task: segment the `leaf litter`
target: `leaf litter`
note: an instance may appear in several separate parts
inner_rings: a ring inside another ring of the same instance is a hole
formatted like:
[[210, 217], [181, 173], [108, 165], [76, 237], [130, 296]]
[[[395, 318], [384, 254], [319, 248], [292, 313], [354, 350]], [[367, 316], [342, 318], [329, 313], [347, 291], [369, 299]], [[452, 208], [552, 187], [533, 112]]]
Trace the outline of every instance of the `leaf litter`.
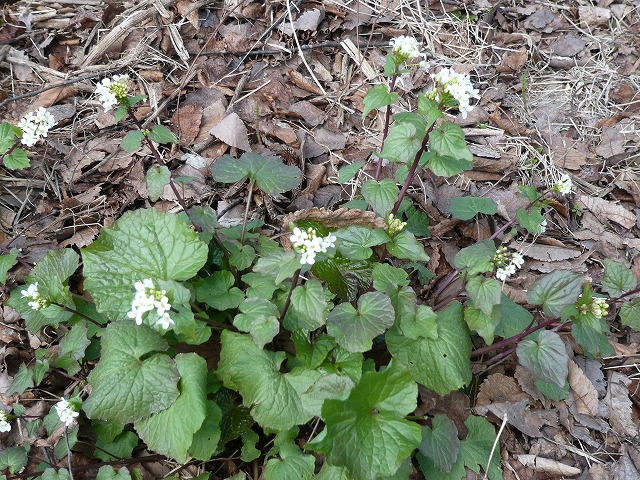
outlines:
[[[136, 5], [74, 0], [43, 5], [20, 1], [4, 6], [8, 20], [0, 29], [3, 82], [0, 104], [3, 119], [14, 122], [39, 106], [50, 107], [59, 125], [32, 159], [32, 167], [25, 172], [0, 171], [0, 228], [3, 248], [21, 247], [26, 262], [35, 263], [51, 248], [90, 246], [100, 230], [129, 210], [148, 204], [149, 195], [143, 180], [150, 153], [145, 149], [129, 154], [119, 149], [120, 135], [111, 112], [102, 112], [90, 95], [96, 80], [124, 70], [133, 76], [136, 90], [150, 101], [136, 112], [148, 126], [166, 122], [181, 141], [177, 149], [163, 152], [174, 175], [189, 179], [182, 192], [191, 203], [215, 203], [219, 213], [248, 194], [244, 183], [226, 188], [212, 181], [208, 167], [226, 153], [238, 158], [243, 151], [278, 156], [291, 148], [306, 174], [295, 198], [264, 196], [251, 215], [279, 226], [305, 217], [331, 225], [376, 223], [376, 219], [344, 209], [320, 210], [354, 199], [364, 179], [372, 177], [383, 121], [381, 113], [360, 120], [366, 88], [380, 81], [386, 44], [393, 35], [411, 34], [422, 41], [432, 62], [472, 73], [483, 97], [467, 119], [458, 118], [474, 155], [474, 169], [446, 180], [425, 175], [413, 185], [412, 199], [430, 217], [429, 266], [439, 279], [453, 271], [453, 255], [471, 242], [491, 235], [491, 226], [485, 222], [460, 222], [448, 218], [451, 198], [478, 194], [496, 200], [500, 217], [511, 220], [522, 200], [515, 184], [550, 186], [562, 172], [569, 172], [580, 193], [549, 208], [547, 233], [526, 243], [515, 237], [510, 242], [528, 258], [519, 278], [512, 278], [504, 288], [522, 301], [537, 272], [580, 271], [599, 281], [605, 256], [623, 263], [640, 279], [640, 172], [637, 112], [640, 105], [639, 58], [633, 40], [639, 33], [638, 9], [627, 2], [603, 1], [592, 7], [581, 2], [558, 3], [440, 2], [297, 2], [291, 17], [285, 5], [227, 1], [230, 11], [208, 3], [143, 1]], [[463, 439], [469, 409], [499, 425], [505, 413], [508, 427], [500, 439], [505, 478], [539, 478], [586, 475], [596, 478], [640, 478], [639, 423], [638, 336], [621, 328], [612, 333], [616, 355], [598, 362], [585, 357], [571, 344], [568, 391], [563, 399], [549, 400], [512, 356], [494, 366], [476, 362], [478, 393], [454, 402], [421, 390], [417, 411], [431, 415], [445, 413], [451, 417]], [[0, 404], [11, 405], [19, 397], [5, 394], [21, 363], [33, 357], [33, 349], [49, 338], [29, 338], [9, 308], [4, 307], [0, 357], [6, 367], [0, 375]], [[418, 73], [403, 79], [402, 88], [409, 98], [427, 85], [425, 75]], [[360, 161], [365, 165], [352, 180], [338, 183], [338, 169]], [[157, 459], [144, 465], [150, 476], [165, 475], [173, 465]], [[174, 194], [166, 188], [155, 208], [172, 211], [176, 207]], [[19, 400], [32, 403], [27, 414], [41, 415], [45, 404], [27, 392]], [[21, 282], [27, 271], [19, 266], [10, 272], [9, 285]], [[60, 432], [36, 440], [43, 446], [53, 446]], [[0, 436], [2, 448], [13, 446], [19, 439]], [[90, 463], [92, 459], [76, 452], [73, 459]], [[393, 165], [386, 165], [384, 175], [393, 179]], [[185, 153], [199, 157], [185, 164]]]

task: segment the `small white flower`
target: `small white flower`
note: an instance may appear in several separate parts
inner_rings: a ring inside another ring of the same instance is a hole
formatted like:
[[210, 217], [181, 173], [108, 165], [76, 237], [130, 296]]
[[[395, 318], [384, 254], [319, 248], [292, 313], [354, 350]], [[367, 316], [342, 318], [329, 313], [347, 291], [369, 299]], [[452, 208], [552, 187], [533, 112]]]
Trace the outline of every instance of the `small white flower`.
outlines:
[[41, 297], [38, 288], [38, 282], [33, 282], [35, 283], [30, 284], [27, 289], [21, 292], [22, 297], [26, 297], [32, 299], [27, 304], [34, 310], [39, 310], [48, 306], [49, 306], [49, 302], [45, 299]]
[[567, 194], [571, 193], [573, 186], [571, 178], [567, 174], [563, 174], [560, 178], [558, 182], [551, 189], [557, 191], [563, 194]]
[[471, 98], [480, 98], [479, 94], [479, 90], [473, 88], [469, 75], [464, 75], [456, 72], [450, 68], [444, 68], [433, 76], [435, 82], [440, 85], [443, 91], [455, 99], [458, 103], [458, 108], [463, 118], [467, 118], [467, 114], [474, 108], [470, 104]]
[[104, 110], [108, 111], [125, 99], [128, 93], [128, 88], [127, 83], [129, 78], [128, 75], [116, 75], [110, 79], [108, 78], [103, 79], [96, 87], [95, 92], [103, 106]]
[[418, 42], [415, 38], [408, 36], [401, 36], [396, 38], [391, 39], [390, 44], [394, 53], [403, 61], [412, 58], [424, 57], [426, 55], [420, 51], [420, 46]]
[[290, 238], [294, 249], [300, 254], [300, 261], [302, 265], [307, 264], [311, 265], [315, 263], [316, 253], [326, 253], [328, 249], [334, 247], [336, 239], [335, 235], [330, 234], [325, 237], [319, 237], [315, 229], [310, 227], [305, 232], [295, 227]]
[[507, 249], [504, 247], [500, 247], [494, 256], [492, 261], [494, 265], [499, 266], [496, 271], [496, 278], [501, 281], [504, 281], [508, 278], [516, 273], [517, 269], [521, 268], [524, 263], [524, 256], [519, 252], [512, 252], [511, 254], [507, 253]]
[[546, 228], [548, 224], [547, 221], [546, 217], [541, 223], [539, 229], [541, 234], [546, 232]]
[[148, 278], [134, 283], [134, 288], [136, 292], [132, 301], [130, 310], [127, 314], [128, 318], [135, 319], [136, 324], [140, 325], [144, 322], [142, 316], [148, 312], [154, 311], [159, 318], [155, 323], [154, 327], [159, 325], [166, 329], [170, 328], [174, 323], [168, 312], [172, 309], [165, 291], [156, 289], [151, 279]]
[[9, 432], [11, 429], [11, 425], [8, 420], [9, 418], [7, 412], [0, 410], [0, 432]]
[[37, 111], [29, 113], [22, 118], [17, 125], [22, 131], [21, 143], [29, 147], [35, 145], [39, 140], [41, 138], [47, 137], [49, 131], [56, 123], [54, 118], [45, 108], [41, 107]]
[[516, 267], [514, 268], [520, 269], [524, 263], [524, 259], [523, 255], [519, 252], [514, 252], [512, 255], [512, 264]]
[[65, 424], [67, 427], [70, 426], [79, 415], [79, 412], [77, 412], [72, 408], [67, 400], [62, 397], [60, 401], [54, 405], [57, 414], [61, 422]]

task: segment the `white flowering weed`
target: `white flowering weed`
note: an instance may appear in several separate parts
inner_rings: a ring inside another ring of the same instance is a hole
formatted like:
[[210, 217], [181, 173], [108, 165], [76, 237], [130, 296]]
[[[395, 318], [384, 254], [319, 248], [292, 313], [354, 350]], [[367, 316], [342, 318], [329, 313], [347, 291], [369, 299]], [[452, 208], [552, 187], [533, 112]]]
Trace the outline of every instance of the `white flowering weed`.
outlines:
[[420, 45], [414, 37], [406, 36], [399, 36], [399, 37], [391, 39], [390, 44], [393, 53], [402, 61], [413, 58], [424, 58], [425, 54], [420, 51]]
[[45, 108], [41, 107], [34, 112], [30, 112], [21, 119], [17, 125], [22, 131], [21, 143], [26, 146], [33, 146], [42, 138], [47, 136], [50, 129], [57, 124], [53, 116]]
[[95, 92], [105, 111], [109, 111], [115, 106], [121, 103], [128, 95], [128, 75], [115, 75], [114, 77], [103, 79], [96, 87]]
[[67, 400], [62, 397], [60, 401], [53, 406], [61, 422], [65, 424], [67, 427], [73, 424], [74, 420], [79, 416], [79, 412], [75, 411]]
[[311, 265], [315, 263], [316, 253], [325, 253], [335, 245], [336, 236], [330, 234], [325, 237], [318, 237], [316, 230], [310, 227], [306, 230], [302, 230], [298, 227], [294, 227], [290, 240], [295, 250], [301, 255], [300, 260], [303, 265], [307, 264]]
[[148, 278], [141, 281], [135, 282], [134, 287], [136, 292], [131, 305], [131, 309], [127, 314], [128, 317], [134, 319], [138, 325], [142, 324], [143, 320], [142, 316], [146, 313], [155, 310], [158, 317], [159, 317], [154, 326], [159, 326], [165, 329], [169, 329], [174, 323], [169, 314], [171, 307], [165, 290], [160, 290], [156, 289], [151, 279]]
[[27, 304], [34, 310], [39, 310], [48, 306], [49, 306], [49, 302], [40, 295], [38, 288], [38, 282], [33, 282], [35, 283], [30, 284], [27, 289], [21, 292], [22, 297], [26, 297], [31, 299]]
[[571, 178], [567, 174], [563, 174], [558, 181], [552, 188], [553, 191], [557, 191], [564, 195], [571, 193], [573, 186]]
[[0, 432], [9, 432], [11, 429], [11, 425], [8, 420], [9, 420], [9, 418], [8, 414], [4, 411], [0, 411]]
[[519, 252], [508, 252], [507, 247], [499, 247], [491, 261], [497, 268], [495, 276], [499, 280], [504, 282], [508, 278], [516, 273], [516, 271], [522, 267], [524, 263], [524, 256]]
[[473, 108], [470, 104], [471, 98], [480, 99], [479, 90], [473, 88], [469, 75], [464, 75], [456, 72], [450, 68], [444, 68], [433, 76], [435, 82], [439, 85], [443, 92], [448, 94], [458, 102], [458, 108], [464, 119]]

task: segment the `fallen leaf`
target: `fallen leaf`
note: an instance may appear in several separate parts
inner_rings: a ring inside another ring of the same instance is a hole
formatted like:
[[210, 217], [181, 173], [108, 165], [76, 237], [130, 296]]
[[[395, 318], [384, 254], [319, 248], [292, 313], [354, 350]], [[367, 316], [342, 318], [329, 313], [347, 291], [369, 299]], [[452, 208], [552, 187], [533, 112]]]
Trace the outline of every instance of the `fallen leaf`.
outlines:
[[294, 30], [297, 31], [303, 31], [316, 30], [322, 21], [324, 20], [325, 14], [324, 8], [319, 9], [315, 8], [303, 12], [293, 23], [287, 22], [280, 26], [280, 30], [286, 35], [292, 36]]
[[529, 400], [522, 400], [514, 403], [493, 403], [489, 405], [476, 407], [474, 411], [478, 414], [483, 416], [490, 412], [499, 418], [503, 418], [506, 412], [508, 423], [530, 437], [540, 437], [545, 435], [542, 429], [545, 425], [558, 426], [558, 413], [557, 409], [542, 410], [530, 411]]
[[529, 395], [522, 391], [513, 377], [506, 376], [500, 373], [496, 373], [488, 376], [482, 383], [476, 399], [476, 405], [487, 405], [495, 402], [499, 403], [510, 402], [514, 403], [524, 399], [530, 399]]
[[632, 438], [638, 434], [639, 426], [633, 418], [632, 413], [633, 405], [629, 397], [628, 386], [632, 381], [626, 376], [617, 372], [611, 372], [608, 381], [609, 382], [605, 401], [609, 409], [609, 413], [608, 418], [614, 431], [619, 434], [628, 436]]
[[586, 42], [576, 35], [570, 34], [565, 36], [561, 35], [548, 46], [553, 54], [565, 57], [572, 57], [581, 52], [586, 47]]
[[596, 216], [601, 221], [609, 220], [625, 228], [630, 229], [636, 224], [636, 216], [631, 212], [619, 204], [608, 201], [601, 198], [580, 194], [578, 194], [578, 199], [579, 203]]
[[590, 6], [578, 6], [578, 13], [581, 23], [589, 27], [595, 27], [599, 26], [608, 27], [608, 23], [611, 17], [611, 11], [605, 8]]
[[582, 473], [582, 469], [570, 466], [558, 461], [534, 455], [524, 454], [520, 454], [515, 456], [524, 466], [532, 469], [538, 473], [542, 473], [557, 476], [574, 476]]
[[578, 412], [585, 415], [596, 416], [598, 413], [598, 394], [593, 384], [591, 383], [582, 370], [573, 360], [569, 360], [569, 372], [568, 379], [571, 390], [576, 406]]
[[229, 145], [245, 151], [252, 151], [248, 140], [248, 134], [247, 129], [238, 115], [234, 112], [233, 112], [208, 131], [209, 133]]
[[177, 128], [179, 133], [178, 137], [180, 146], [184, 146], [191, 145], [198, 136], [200, 132], [200, 126], [203, 118], [204, 110], [202, 106], [194, 103], [180, 107], [170, 120]]

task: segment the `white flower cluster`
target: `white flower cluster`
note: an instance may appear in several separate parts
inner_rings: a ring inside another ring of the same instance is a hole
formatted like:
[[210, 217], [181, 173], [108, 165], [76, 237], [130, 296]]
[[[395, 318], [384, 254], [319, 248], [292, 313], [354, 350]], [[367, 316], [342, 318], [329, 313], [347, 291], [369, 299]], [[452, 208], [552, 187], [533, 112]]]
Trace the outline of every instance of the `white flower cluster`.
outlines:
[[95, 92], [103, 106], [105, 111], [109, 111], [127, 97], [128, 93], [128, 75], [116, 75], [110, 79], [108, 78], [103, 79], [96, 87]]
[[[473, 88], [469, 75], [464, 75], [456, 72], [450, 68], [444, 68], [434, 75], [434, 81], [439, 84], [443, 91], [455, 99], [458, 103], [458, 108], [464, 119], [473, 108], [470, 104], [470, 98], [480, 99], [479, 90]], [[437, 94], [436, 101], [439, 101]]]
[[29, 147], [34, 145], [41, 139], [39, 138], [47, 137], [48, 132], [56, 123], [54, 118], [45, 108], [41, 107], [37, 111], [29, 113], [22, 118], [17, 125], [22, 131], [21, 143]]
[[41, 297], [38, 289], [38, 282], [33, 282], [35, 283], [30, 284], [27, 289], [21, 292], [22, 297], [26, 297], [32, 299], [27, 304], [34, 310], [39, 310], [48, 306], [49, 306], [49, 302], [45, 299]]
[[583, 314], [591, 313], [597, 318], [601, 318], [607, 315], [609, 306], [605, 298], [601, 298], [593, 297], [591, 304], [584, 304], [579, 307], [579, 312]]
[[501, 281], [505, 281], [509, 277], [515, 273], [517, 269], [521, 268], [524, 263], [524, 259], [521, 253], [517, 252], [508, 252], [506, 247], [499, 247], [491, 262], [497, 267], [496, 274], [496, 278]]
[[541, 223], [539, 228], [540, 230], [539, 234], [545, 233], [547, 228], [548, 223], [546, 217]]
[[389, 214], [387, 218], [386, 225], [386, 233], [391, 236], [393, 236], [399, 233], [403, 230], [406, 225], [406, 223], [397, 218], [393, 214]]
[[131, 305], [131, 310], [126, 314], [130, 318], [135, 319], [137, 324], [141, 325], [143, 321], [142, 315], [155, 309], [159, 318], [154, 326], [160, 326], [164, 329], [170, 328], [174, 323], [169, 314], [171, 306], [168, 301], [165, 290], [160, 290], [156, 289], [151, 279], [147, 278], [142, 281], [135, 282], [134, 287], [136, 291], [134, 299]]
[[68, 401], [61, 396], [61, 400], [54, 405], [57, 414], [61, 422], [63, 423], [68, 427], [74, 422], [75, 418], [79, 416], [79, 412], [77, 412], [73, 409]]
[[[390, 44], [393, 53], [402, 61], [413, 58], [424, 58], [425, 54], [420, 51], [420, 45], [415, 38], [408, 36], [399, 36], [399, 37], [391, 39]], [[424, 64], [427, 63], [427, 69], [429, 64], [426, 62], [420, 62], [420, 68], [423, 68]]]
[[336, 238], [332, 233], [325, 237], [318, 237], [316, 230], [310, 227], [305, 232], [296, 226], [290, 238], [294, 248], [301, 254], [300, 260], [303, 265], [307, 264], [311, 265], [315, 263], [316, 254], [321, 252], [326, 253], [328, 249], [335, 246]]
[[9, 420], [9, 416], [8, 416], [7, 412], [0, 410], [0, 433], [3, 432], [9, 432], [11, 429], [11, 425], [8, 420]]
[[563, 194], [567, 194], [571, 193], [573, 185], [570, 177], [566, 174], [562, 174], [559, 180], [552, 188], [553, 191], [557, 191]]

